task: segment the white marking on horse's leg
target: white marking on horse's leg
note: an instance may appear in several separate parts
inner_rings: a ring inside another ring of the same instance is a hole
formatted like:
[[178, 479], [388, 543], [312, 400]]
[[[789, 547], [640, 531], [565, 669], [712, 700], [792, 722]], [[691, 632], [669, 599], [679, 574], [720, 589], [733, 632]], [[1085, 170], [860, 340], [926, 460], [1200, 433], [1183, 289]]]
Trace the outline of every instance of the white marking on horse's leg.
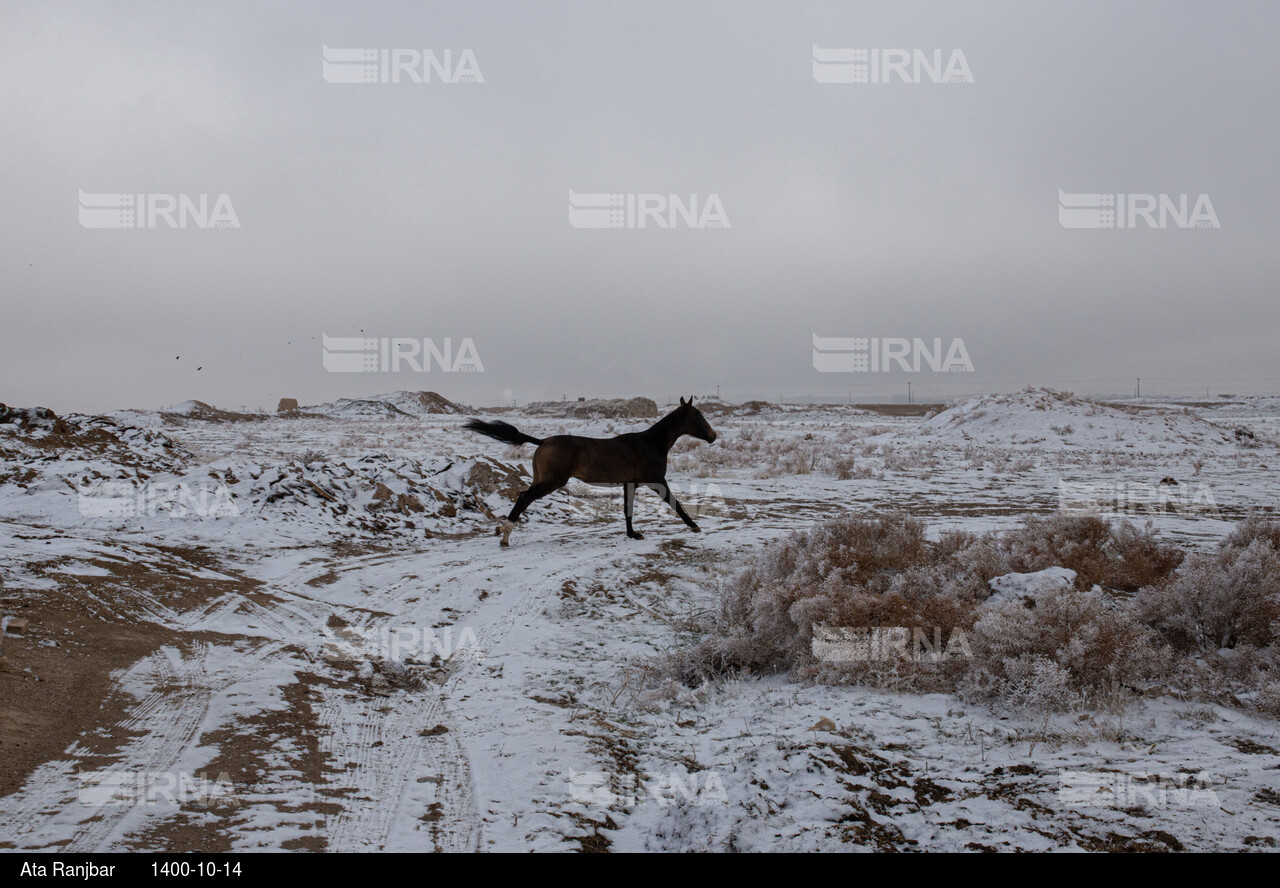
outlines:
[[500, 544], [501, 546], [505, 547], [509, 546], [509, 537], [515, 525], [510, 521], [506, 519], [503, 519], [500, 529], [502, 536]]

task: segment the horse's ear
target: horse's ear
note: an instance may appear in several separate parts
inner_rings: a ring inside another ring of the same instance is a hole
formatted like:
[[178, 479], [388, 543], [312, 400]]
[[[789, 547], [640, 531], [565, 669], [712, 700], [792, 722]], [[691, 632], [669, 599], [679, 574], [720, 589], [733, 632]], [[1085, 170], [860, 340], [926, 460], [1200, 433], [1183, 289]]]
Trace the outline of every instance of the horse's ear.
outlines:
[[681, 406], [686, 406], [691, 402], [688, 402], [682, 397], [681, 396], [679, 400]]

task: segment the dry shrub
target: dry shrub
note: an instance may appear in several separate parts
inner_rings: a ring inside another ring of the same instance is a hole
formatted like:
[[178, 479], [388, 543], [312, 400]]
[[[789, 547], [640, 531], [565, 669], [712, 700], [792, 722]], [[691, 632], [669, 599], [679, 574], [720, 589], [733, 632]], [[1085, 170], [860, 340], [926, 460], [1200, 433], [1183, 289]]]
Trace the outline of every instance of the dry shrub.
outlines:
[[682, 439], [673, 446], [669, 459], [669, 468], [674, 471], [706, 476], [732, 469], [750, 469], [754, 478], [763, 479], [809, 474], [821, 471], [843, 480], [867, 475], [860, 475], [853, 458], [854, 447], [844, 438], [812, 432], [802, 436], [770, 434], [767, 430], [753, 427], [731, 428], [723, 429], [714, 447], [708, 447], [690, 439]]
[[[1123, 609], [1111, 606], [1098, 594], [1070, 589], [1046, 591], [1037, 597], [1032, 608], [1018, 599], [987, 606], [970, 635], [972, 658], [964, 689], [974, 697], [1002, 700], [1007, 706], [1028, 706], [1024, 685], [1042, 671], [1047, 682], [1050, 672], [1054, 676], [1052, 702], [1060, 702], [1063, 694], [1083, 695], [1089, 692], [1107, 691], [1121, 685], [1138, 686], [1159, 675], [1167, 661], [1156, 633]], [[1051, 664], [1055, 669], [1035, 669], [1036, 664]]]
[[1159, 543], [1155, 538], [1150, 522], [1142, 531], [1125, 521], [1113, 528], [1111, 551], [1113, 557], [1106, 587], [1123, 591], [1134, 591], [1143, 587], [1160, 585], [1168, 581], [1183, 561], [1185, 553], [1179, 549]]
[[1167, 581], [1183, 559], [1183, 551], [1158, 542], [1150, 522], [1141, 530], [1126, 521], [1113, 525], [1100, 517], [1056, 514], [1046, 517], [1027, 517], [1022, 526], [1003, 535], [960, 532], [943, 533], [937, 546], [939, 557], [955, 564], [956, 568], [980, 578], [983, 584], [993, 578], [1013, 572], [1028, 573], [1051, 567], [1066, 567], [1077, 572], [1076, 586], [1083, 591], [1098, 585], [1105, 589], [1128, 592]]
[[1230, 706], [1241, 706], [1280, 719], [1280, 645], [1261, 648], [1244, 645], [1238, 648], [1181, 657], [1174, 662], [1165, 683], [1169, 692]]
[[[963, 672], [969, 650], [967, 637], [977, 617], [982, 596], [981, 587], [940, 564], [914, 564], [888, 578], [886, 586], [882, 573], [875, 582], [849, 589], [825, 582], [812, 595], [795, 600], [788, 613], [804, 643], [792, 660], [801, 674], [834, 683], [860, 683], [883, 687], [929, 691], [950, 690]], [[896, 630], [904, 632], [902, 649], [894, 651], [881, 647], [876, 656], [861, 660], [833, 663], [814, 662], [811, 651], [814, 626], [863, 627], [872, 630]]]
[[1257, 516], [1251, 516], [1237, 524], [1232, 532], [1225, 540], [1223, 544], [1226, 548], [1242, 549], [1247, 547], [1255, 541], [1262, 541], [1275, 551], [1280, 551], [1280, 521], [1263, 519]]
[[1071, 677], [1068, 671], [1046, 656], [1033, 654], [1022, 654], [1003, 661], [999, 677], [992, 676], [988, 689], [981, 696], [1001, 702], [1005, 707], [1018, 711], [1051, 712], [1069, 709], [1079, 696], [1071, 688]]
[[[990, 579], [1013, 572], [1030, 572], [1053, 566], [1068, 566], [1084, 577], [1085, 589], [1097, 582], [1112, 589], [1129, 587], [1140, 577], [1163, 578], [1181, 559], [1180, 551], [1157, 544], [1150, 528], [1142, 532], [1124, 523], [1115, 528], [1097, 517], [1061, 516], [1028, 519], [1023, 527], [1004, 535], [947, 533], [935, 545], [927, 542], [923, 522], [901, 513], [877, 518], [844, 517], [828, 521], [769, 546], [725, 591], [717, 633], [693, 650], [676, 656], [676, 670], [690, 680], [739, 669], [808, 669], [814, 666], [811, 652], [814, 626], [861, 627], [901, 627], [942, 632], [948, 639], [957, 628], [966, 631], [974, 625]], [[1075, 680], [1080, 687], [1091, 686], [1088, 678]]]
[[1133, 592], [1143, 586], [1164, 582], [1181, 563], [1183, 554], [1179, 549], [1157, 543], [1150, 523], [1142, 531], [1125, 521], [1114, 526], [1101, 517], [1056, 514], [1046, 517], [1031, 517], [1025, 520], [1024, 525], [1001, 538], [1000, 544], [1005, 553], [1008, 571], [1032, 572], [1055, 566], [1070, 568], [1077, 572], [1076, 587], [1085, 591], [1097, 584], [1105, 589]]
[[[857, 683], [917, 690], [952, 690], [1007, 707], [1045, 711], [1119, 696], [1119, 690], [1163, 685], [1177, 692], [1246, 706], [1280, 716], [1280, 523], [1243, 522], [1214, 555], [1193, 557], [1178, 571], [1184, 552], [1158, 542], [1150, 525], [1143, 529], [1090, 516], [1033, 517], [1008, 533], [944, 533], [936, 544], [927, 541], [923, 522], [901, 513], [876, 518], [846, 517], [828, 521], [765, 547], [755, 561], [724, 589], [717, 624], [701, 643], [658, 659], [656, 671], [693, 685], [727, 672], [780, 670], [830, 683]], [[818, 663], [813, 656], [814, 629], [821, 626], [868, 631], [905, 629], [947, 642], [947, 650], [920, 657], [917, 645], [881, 655]], [[988, 602], [990, 578], [1037, 571], [1063, 566], [1077, 571], [1077, 588], [1042, 590], [1029, 605], [1024, 599]], [[952, 657], [951, 644], [957, 636], [964, 639], [963, 657]], [[1137, 596], [1115, 596], [1109, 590], [1139, 589]], [[1221, 647], [1236, 647], [1229, 657], [1215, 652]]]
[[1015, 572], [1031, 572], [1054, 566], [1066, 567], [1077, 572], [1078, 588], [1089, 589], [1103, 577], [1108, 561], [1104, 551], [1111, 536], [1111, 527], [1108, 521], [1095, 516], [1077, 516], [1053, 515], [1045, 518], [1032, 517], [1027, 519], [1022, 527], [1010, 532], [1002, 541], [1009, 563]]
[[1280, 719], [1280, 678], [1271, 677], [1260, 684], [1254, 705], [1257, 710], [1274, 718]]
[[992, 533], [975, 534], [967, 531], [946, 531], [941, 534], [935, 549], [939, 562], [952, 564], [972, 578], [972, 582], [985, 590], [989, 581], [994, 578], [1012, 572], [1006, 550], [998, 536]]
[[[825, 617], [844, 608], [856, 608], [858, 599], [886, 592], [894, 574], [924, 562], [929, 554], [923, 523], [904, 515], [893, 515], [881, 520], [850, 517], [834, 519], [794, 535], [767, 550], [765, 555], [738, 577], [729, 590], [725, 611], [731, 625], [746, 626], [764, 643], [768, 654], [757, 666], [808, 663], [813, 622], [831, 622]], [[871, 625], [863, 623], [833, 623], [837, 625]]]
[[1233, 649], [1244, 645], [1261, 648], [1280, 642], [1280, 523], [1251, 519], [1241, 523], [1214, 553], [1193, 556], [1180, 574], [1170, 583], [1143, 589], [1137, 597], [1137, 609], [1143, 620], [1160, 631], [1175, 649], [1184, 652]]
[[[911, 625], [900, 621], [912, 612], [911, 602], [928, 602], [933, 609], [939, 606], [917, 588], [928, 582], [919, 572], [899, 578], [905, 571], [926, 566], [932, 555], [922, 522], [901, 514], [879, 519], [846, 517], [824, 522], [769, 546], [724, 592], [718, 632], [692, 650], [672, 657], [672, 668], [686, 680], [695, 681], [724, 671], [776, 669], [810, 665], [813, 625]], [[862, 620], [886, 620], [882, 623], [848, 622]]]
[[830, 459], [829, 463], [831, 475], [839, 480], [849, 480], [858, 477], [858, 471], [855, 459], [852, 455], [847, 454], [845, 455], [837, 456]]

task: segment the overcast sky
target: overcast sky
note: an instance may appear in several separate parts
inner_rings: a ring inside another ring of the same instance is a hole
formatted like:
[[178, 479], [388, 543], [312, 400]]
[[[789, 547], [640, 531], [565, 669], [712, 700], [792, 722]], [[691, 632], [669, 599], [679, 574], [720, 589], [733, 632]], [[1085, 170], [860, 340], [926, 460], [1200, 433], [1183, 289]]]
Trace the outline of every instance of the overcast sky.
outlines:
[[[0, 4], [0, 402], [82, 411], [161, 406], [195, 397], [224, 407], [271, 406], [286, 395], [310, 403], [398, 389], [429, 389], [478, 406], [546, 398], [724, 392], [728, 397], [885, 396], [912, 386], [925, 397], [1042, 382], [1079, 391], [1120, 392], [1141, 375], [1144, 391], [1279, 391], [1280, 182], [1277, 171], [1280, 7], [1273, 3], [437, 3], [6, 3]], [[812, 337], [962, 338], [974, 373], [821, 373], [813, 368]], [[322, 335], [472, 340], [484, 372], [333, 373], [323, 367]], [[1067, 229], [1059, 221], [1059, 192], [1208, 196], [1220, 228]], [[812, 68], [813, 47], [960, 51], [974, 82], [818, 83]], [[728, 227], [574, 228], [568, 192], [717, 196]], [[227, 195], [239, 227], [106, 229], [85, 226], [78, 194]], [[328, 83], [322, 64], [324, 47], [470, 53], [483, 82]]]

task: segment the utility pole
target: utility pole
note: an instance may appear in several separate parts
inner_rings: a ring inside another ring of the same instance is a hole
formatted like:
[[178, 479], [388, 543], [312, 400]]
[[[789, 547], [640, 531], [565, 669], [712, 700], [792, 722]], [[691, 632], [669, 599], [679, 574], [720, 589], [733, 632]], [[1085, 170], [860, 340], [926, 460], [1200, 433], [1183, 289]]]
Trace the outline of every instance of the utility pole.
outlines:
[[1141, 377], [1137, 378], [1137, 398], [1140, 398], [1141, 396], [1140, 382], [1140, 378]]
[[908, 389], [908, 404], [913, 403], [912, 398], [912, 394], [911, 390], [912, 384], [909, 380], [907, 383]]

